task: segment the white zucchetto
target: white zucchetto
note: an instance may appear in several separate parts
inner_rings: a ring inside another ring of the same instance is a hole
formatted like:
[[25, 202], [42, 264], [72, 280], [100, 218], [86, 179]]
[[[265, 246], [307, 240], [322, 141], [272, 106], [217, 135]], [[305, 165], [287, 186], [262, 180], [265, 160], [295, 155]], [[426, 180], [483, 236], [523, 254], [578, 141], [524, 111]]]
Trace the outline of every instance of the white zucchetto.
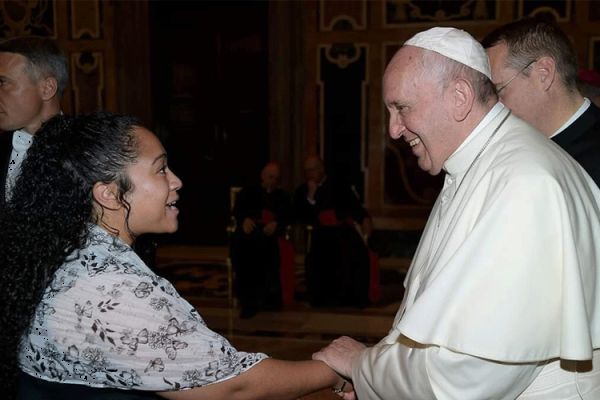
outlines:
[[463, 30], [449, 27], [435, 27], [428, 30], [418, 33], [404, 43], [404, 45], [408, 45], [433, 51], [476, 70], [487, 76], [491, 81], [491, 71], [487, 54], [479, 42], [474, 39], [470, 34]]

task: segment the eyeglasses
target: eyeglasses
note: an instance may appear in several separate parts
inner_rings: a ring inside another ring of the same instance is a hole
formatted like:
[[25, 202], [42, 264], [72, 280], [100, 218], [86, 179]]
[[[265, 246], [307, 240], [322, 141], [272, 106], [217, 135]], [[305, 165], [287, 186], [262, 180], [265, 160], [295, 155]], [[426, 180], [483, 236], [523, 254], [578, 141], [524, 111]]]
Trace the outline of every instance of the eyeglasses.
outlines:
[[530, 66], [538, 60], [534, 59], [527, 64], [522, 68], [514, 75], [504, 84], [498, 87], [496, 87], [497, 94], [501, 94], [499, 93], [506, 88], [514, 79], [522, 73]]

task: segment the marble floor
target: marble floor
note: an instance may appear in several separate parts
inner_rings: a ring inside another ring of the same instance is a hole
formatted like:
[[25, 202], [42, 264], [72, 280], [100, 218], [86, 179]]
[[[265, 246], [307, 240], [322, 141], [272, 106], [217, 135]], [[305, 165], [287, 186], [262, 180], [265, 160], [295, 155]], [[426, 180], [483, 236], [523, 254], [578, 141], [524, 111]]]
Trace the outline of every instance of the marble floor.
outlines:
[[[381, 302], [363, 309], [346, 308], [312, 309], [304, 300], [303, 266], [301, 257], [297, 260], [296, 277], [297, 284], [294, 303], [276, 312], [260, 312], [251, 319], [240, 319], [235, 299], [230, 298], [231, 273], [228, 268], [227, 249], [218, 247], [208, 248], [176, 246], [158, 248], [156, 272], [171, 281], [183, 297], [196, 307], [210, 328], [225, 336], [238, 349], [265, 353], [276, 358], [295, 360], [309, 359], [311, 354], [341, 335], [348, 335], [368, 344], [373, 344], [387, 334], [402, 296], [403, 269], [382, 268], [381, 277], [383, 298]], [[302, 398], [313, 400], [340, 399], [327, 389]]]

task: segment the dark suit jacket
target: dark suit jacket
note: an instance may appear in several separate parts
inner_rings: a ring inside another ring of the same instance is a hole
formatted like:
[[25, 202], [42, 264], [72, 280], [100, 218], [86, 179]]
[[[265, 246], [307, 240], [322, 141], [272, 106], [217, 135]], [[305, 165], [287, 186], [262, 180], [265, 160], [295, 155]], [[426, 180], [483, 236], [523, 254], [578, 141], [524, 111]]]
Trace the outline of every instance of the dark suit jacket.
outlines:
[[238, 194], [236, 198], [233, 214], [237, 222], [238, 229], [242, 229], [242, 223], [245, 218], [250, 218], [256, 221], [262, 220], [262, 210], [267, 210], [273, 213], [274, 220], [278, 223], [277, 232], [280, 235], [285, 233], [286, 226], [291, 223], [291, 202], [287, 193], [283, 190], [278, 188], [270, 192], [268, 192], [259, 185], [245, 186]]
[[362, 223], [368, 213], [361, 203], [349, 184], [342, 181], [332, 179], [328, 176], [317, 190], [315, 196], [315, 204], [311, 205], [307, 199], [308, 187], [306, 183], [302, 184], [296, 190], [294, 198], [294, 209], [297, 222], [314, 226], [318, 226], [318, 216], [321, 211], [333, 209], [339, 221], [343, 221], [350, 217], [358, 223]]
[[589, 108], [573, 123], [563, 131], [554, 137], [552, 139], [575, 159], [579, 162], [600, 188], [600, 109], [592, 103]]
[[0, 206], [5, 203], [5, 189], [6, 179], [8, 168], [8, 163], [9, 163], [12, 150], [12, 141], [13, 133], [0, 132]]

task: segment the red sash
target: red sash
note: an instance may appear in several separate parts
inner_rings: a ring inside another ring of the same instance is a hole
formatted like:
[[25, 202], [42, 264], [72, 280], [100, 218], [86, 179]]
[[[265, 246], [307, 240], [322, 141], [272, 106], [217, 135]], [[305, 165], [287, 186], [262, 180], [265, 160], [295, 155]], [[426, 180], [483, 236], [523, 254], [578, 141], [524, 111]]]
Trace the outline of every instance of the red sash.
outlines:
[[[280, 277], [282, 297], [282, 301], [283, 305], [288, 305], [293, 304], [295, 287], [295, 253], [294, 248], [290, 241], [282, 237], [278, 237], [278, 243], [280, 258]], [[262, 211], [261, 222], [266, 225], [271, 222], [275, 221], [275, 215], [270, 210], [264, 209]]]
[[325, 226], [329, 226], [338, 225], [339, 222], [336, 215], [335, 210], [331, 209], [321, 211], [318, 215], [318, 220], [320, 225]]
[[267, 224], [275, 220], [275, 216], [271, 211], [267, 209], [264, 209], [262, 210], [261, 221], [259, 221], [266, 225]]

